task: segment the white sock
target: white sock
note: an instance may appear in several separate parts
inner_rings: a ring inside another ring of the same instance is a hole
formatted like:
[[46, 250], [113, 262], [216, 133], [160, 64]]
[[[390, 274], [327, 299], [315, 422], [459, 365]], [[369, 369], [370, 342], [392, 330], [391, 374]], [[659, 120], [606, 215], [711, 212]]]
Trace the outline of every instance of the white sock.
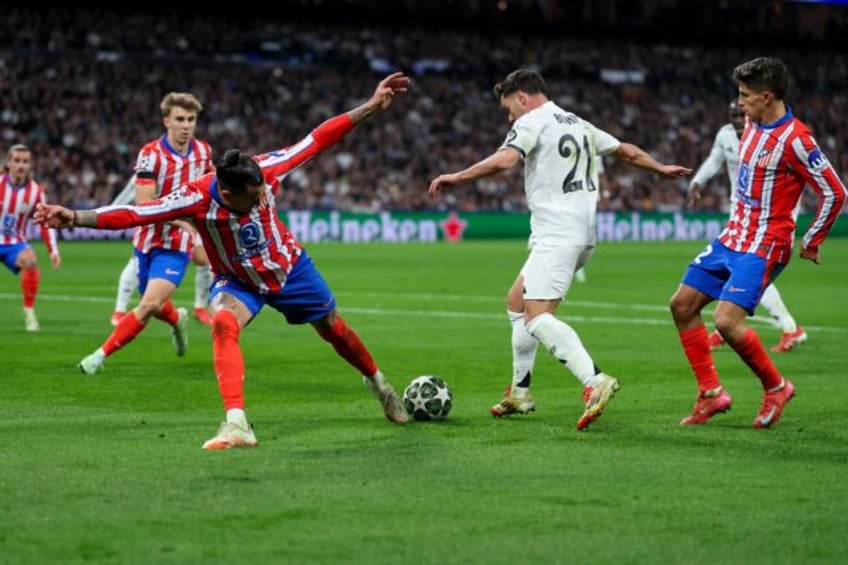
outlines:
[[384, 376], [380, 370], [376, 370], [378, 371], [371, 377], [363, 377], [363, 381], [366, 386], [373, 394], [378, 395], [386, 386], [386, 384]]
[[246, 418], [246, 414], [244, 410], [239, 408], [231, 408], [226, 411], [226, 421], [229, 423], [233, 423], [245, 429], [248, 429], [248, 424]]
[[120, 277], [115, 306], [115, 311], [126, 312], [134, 289], [138, 286], [137, 271], [137, 260], [133, 256], [128, 262], [122, 271]]
[[765, 290], [761, 299], [760, 303], [772, 316], [777, 321], [783, 332], [793, 332], [797, 330], [797, 325], [795, 320], [786, 307], [778, 291], [774, 285], [770, 284]]
[[528, 393], [538, 344], [538, 340], [529, 333], [525, 325], [523, 313], [512, 312], [508, 310], [507, 315], [512, 327], [511, 341], [513, 358], [512, 388], [511, 395], [518, 398], [523, 398]]
[[529, 333], [539, 340], [554, 357], [568, 368], [580, 381], [585, 386], [597, 386], [601, 380], [599, 374], [596, 375], [594, 362], [582, 344], [576, 332], [566, 323], [556, 318], [551, 313], [544, 313], [533, 318], [527, 326]]
[[34, 308], [35, 307], [23, 307], [23, 311], [25, 316], [29, 317], [35, 315]]
[[206, 308], [208, 301], [209, 288], [211, 284], [211, 270], [209, 265], [201, 266], [197, 265], [195, 273], [195, 309], [200, 308]]

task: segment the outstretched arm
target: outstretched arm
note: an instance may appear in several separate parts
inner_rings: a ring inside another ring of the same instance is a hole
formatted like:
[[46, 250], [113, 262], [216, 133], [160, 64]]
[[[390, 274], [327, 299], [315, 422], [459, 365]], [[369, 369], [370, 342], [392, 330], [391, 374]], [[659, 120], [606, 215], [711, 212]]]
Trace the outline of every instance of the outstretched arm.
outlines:
[[59, 205], [50, 205], [42, 203], [37, 203], [34, 211], [33, 218], [36, 222], [47, 228], [69, 228], [74, 226], [75, 217], [77, 212]]
[[504, 147], [484, 159], [465, 169], [457, 172], [438, 176], [429, 185], [428, 194], [435, 194], [443, 187], [450, 187], [481, 178], [501, 173], [515, 166], [520, 161], [520, 155], [518, 151], [510, 147]]
[[257, 156], [257, 160], [265, 173], [279, 178], [314, 158], [317, 154], [339, 142], [359, 124], [389, 107], [395, 94], [407, 92], [411, 80], [401, 72], [396, 72], [387, 76], [379, 83], [372, 96], [367, 102], [345, 113], [326, 120], [300, 141], [281, 150]]
[[407, 93], [411, 80], [401, 72], [396, 72], [387, 76], [379, 83], [372, 96], [367, 102], [346, 113], [355, 126], [369, 118], [376, 113], [386, 109], [391, 105], [394, 95], [398, 93]]
[[135, 206], [109, 206], [86, 210], [73, 210], [57, 205], [37, 204], [33, 217], [37, 222], [49, 228], [91, 227], [101, 229], [121, 229], [154, 223], [175, 220], [182, 218], [190, 218], [204, 197], [202, 193], [187, 186], [185, 186], [165, 197]]
[[630, 165], [647, 170], [651, 171], [666, 179], [688, 176], [692, 174], [692, 169], [677, 165], [665, 165], [660, 163], [643, 150], [637, 146], [629, 143], [621, 143], [618, 148], [612, 154]]

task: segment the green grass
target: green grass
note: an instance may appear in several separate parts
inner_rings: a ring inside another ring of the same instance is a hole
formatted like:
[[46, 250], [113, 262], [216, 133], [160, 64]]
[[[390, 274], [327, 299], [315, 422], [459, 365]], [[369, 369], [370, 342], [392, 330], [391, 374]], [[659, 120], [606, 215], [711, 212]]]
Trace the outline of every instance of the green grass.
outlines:
[[[212, 365], [209, 333], [193, 322], [189, 354], [178, 360], [171, 349], [168, 328], [156, 321], [92, 378], [79, 374], [74, 365], [107, 337], [116, 279], [130, 251], [127, 243], [64, 243], [62, 270], [51, 273], [41, 245], [42, 283], [37, 309], [43, 332], [24, 333], [17, 277], [0, 275], [0, 352], [4, 363], [0, 401], [0, 563], [343, 563], [845, 563], [848, 558], [848, 412], [846, 280], [848, 276], [848, 240], [827, 243], [821, 268], [795, 258], [778, 285], [787, 304], [811, 336], [802, 349], [775, 357], [780, 370], [795, 381], [798, 394], [774, 429], [760, 432], [750, 427], [761, 397], [758, 382], [730, 350], [716, 352], [716, 365], [734, 399], [733, 410], [702, 427], [682, 428], [677, 421], [690, 410], [696, 390], [665, 305], [700, 244], [601, 244], [588, 270], [589, 283], [575, 286], [558, 314], [572, 323], [599, 365], [621, 379], [622, 388], [603, 417], [585, 434], [573, 429], [581, 411], [579, 383], [540, 349], [534, 381], [538, 410], [529, 416], [495, 420], [487, 412], [510, 380], [510, 347], [503, 298], [525, 256], [524, 242], [463, 243], [458, 245], [313, 245], [309, 249], [337, 296], [341, 312], [370, 347], [383, 371], [399, 389], [418, 374], [439, 374], [451, 384], [455, 409], [446, 423], [393, 426], [386, 421], [356, 374], [308, 327], [286, 325], [282, 317], [267, 309], [243, 333], [248, 411], [260, 441], [259, 449], [206, 454], [199, 446], [214, 433], [222, 414]], [[752, 322], [768, 346], [777, 341], [780, 332], [760, 321]], [[192, 273], [176, 299], [191, 307]]]

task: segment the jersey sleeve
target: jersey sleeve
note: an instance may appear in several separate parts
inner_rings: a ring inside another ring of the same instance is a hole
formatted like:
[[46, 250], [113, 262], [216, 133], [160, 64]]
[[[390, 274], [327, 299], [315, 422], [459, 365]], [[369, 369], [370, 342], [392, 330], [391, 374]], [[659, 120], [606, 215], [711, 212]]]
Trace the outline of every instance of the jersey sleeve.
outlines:
[[512, 127], [509, 131], [500, 149], [509, 148], [516, 150], [523, 160], [530, 153], [537, 143], [541, 132], [541, 124], [533, 119], [519, 119], [514, 122]]
[[97, 217], [96, 228], [105, 229], [120, 229], [184, 218], [191, 218], [197, 213], [204, 199], [204, 193], [188, 184], [161, 198], [133, 206], [128, 205], [108, 206], [95, 209]]
[[139, 153], [133, 172], [134, 172], [135, 184], [141, 185], [148, 184], [156, 184], [158, 165], [158, 157], [156, 153], [145, 147]]
[[132, 204], [135, 200], [135, 184], [136, 178], [134, 173], [129, 179], [119, 194], [115, 196], [110, 205], [121, 205]]
[[621, 144], [619, 140], [607, 132], [587, 122], [586, 122], [589, 129], [593, 136], [596, 153], [603, 156], [609, 155], [617, 150]]
[[354, 124], [347, 113], [326, 120], [304, 138], [295, 144], [280, 150], [260, 155], [255, 157], [265, 176], [280, 179], [295, 169], [306, 163], [324, 150], [337, 143], [354, 128]]
[[702, 186], [717, 174], [720, 170], [725, 161], [724, 152], [721, 145], [720, 132], [716, 134], [710, 153], [698, 169], [693, 178], [690, 185], [696, 183]]
[[793, 168], [821, 197], [813, 219], [802, 239], [802, 248], [814, 251], [821, 245], [839, 214], [845, 202], [846, 196], [846, 190], [838, 175], [809, 132], [803, 132], [794, 139], [791, 144], [791, 151], [786, 152], [790, 157], [790, 162]]

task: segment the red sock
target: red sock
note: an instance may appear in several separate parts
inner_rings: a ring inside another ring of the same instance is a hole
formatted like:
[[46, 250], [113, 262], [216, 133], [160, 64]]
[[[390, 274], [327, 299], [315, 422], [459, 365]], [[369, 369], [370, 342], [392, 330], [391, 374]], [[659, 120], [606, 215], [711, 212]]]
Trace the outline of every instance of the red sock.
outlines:
[[40, 273], [36, 267], [32, 269], [24, 269], [21, 273], [21, 287], [23, 295], [23, 306], [26, 308], [33, 308], [38, 290]]
[[709, 336], [706, 326], [702, 325], [697, 328], [680, 332], [679, 337], [685, 353], [699, 386], [699, 393], [714, 389], [720, 386], [720, 382], [709, 346]]
[[135, 311], [131, 311], [125, 315], [101, 347], [106, 355], [110, 355], [130, 342], [145, 329], [145, 325], [138, 320]]
[[167, 299], [161, 308], [154, 316], [159, 319], [173, 326], [179, 321], [179, 315], [171, 300]]
[[766, 391], [781, 385], [782, 378], [772, 360], [766, 351], [757, 334], [753, 329], [749, 328], [741, 340], [733, 344], [733, 348], [739, 356], [751, 369], [761, 381], [763, 387]]
[[237, 319], [233, 313], [225, 310], [218, 310], [212, 318], [213, 362], [221, 396], [223, 400], [225, 409], [237, 408], [244, 409], [243, 385], [245, 368], [242, 352], [239, 345], [240, 326]]
[[328, 330], [319, 330], [319, 335], [325, 340], [331, 343], [337, 353], [358, 370], [363, 376], [370, 377], [378, 371], [372, 356], [353, 329], [348, 326], [341, 316], [337, 316], [333, 326]]

